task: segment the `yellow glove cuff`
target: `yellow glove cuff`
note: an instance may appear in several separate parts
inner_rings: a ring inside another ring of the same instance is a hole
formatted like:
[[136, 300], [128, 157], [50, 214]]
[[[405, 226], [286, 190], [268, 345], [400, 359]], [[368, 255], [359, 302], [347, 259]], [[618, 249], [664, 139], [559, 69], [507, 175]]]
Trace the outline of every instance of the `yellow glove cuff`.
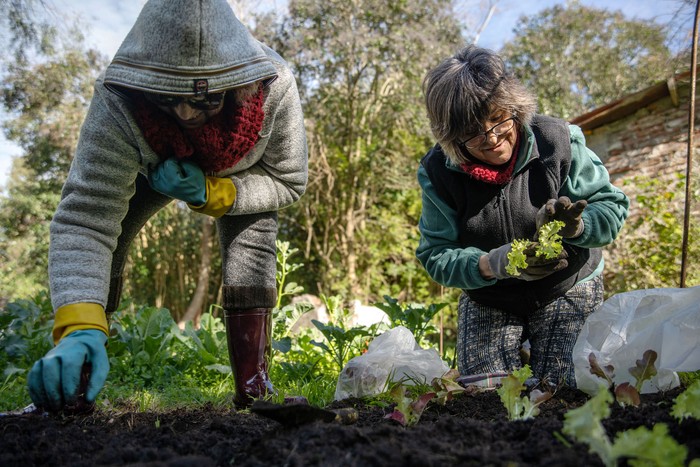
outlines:
[[235, 200], [236, 196], [236, 189], [231, 179], [227, 178], [210, 177], [206, 177], [206, 191], [207, 199], [206, 203], [200, 206], [194, 206], [188, 203], [188, 207], [194, 211], [216, 217], [220, 217], [224, 215], [229, 211]]
[[102, 331], [109, 337], [109, 331], [105, 312], [102, 306], [96, 303], [77, 303], [63, 306], [56, 310], [53, 330], [52, 335], [55, 345], [64, 337], [75, 330], [96, 329]]

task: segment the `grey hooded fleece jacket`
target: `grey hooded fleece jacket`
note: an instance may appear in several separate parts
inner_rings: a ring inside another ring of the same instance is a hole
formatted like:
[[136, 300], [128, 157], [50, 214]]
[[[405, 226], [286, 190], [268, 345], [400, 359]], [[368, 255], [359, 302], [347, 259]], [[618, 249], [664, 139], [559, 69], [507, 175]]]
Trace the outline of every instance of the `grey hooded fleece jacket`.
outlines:
[[139, 173], [146, 175], [161, 161], [147, 143], [132, 114], [129, 100], [119, 93], [119, 88], [192, 96], [207, 90], [212, 93], [263, 80], [272, 82], [265, 87], [263, 108], [265, 115], [259, 139], [253, 149], [235, 166], [213, 175], [232, 178], [238, 195], [227, 215], [247, 214], [278, 210], [296, 202], [305, 190], [307, 179], [307, 149], [301, 105], [294, 77], [283, 59], [272, 50], [256, 40], [238, 20], [225, 0], [149, 0], [107, 69], [96, 81], [93, 98], [81, 130], [78, 146], [62, 194], [62, 198], [50, 227], [49, 272], [53, 309], [75, 303], [96, 303], [105, 306], [109, 289], [112, 256], [130, 200], [135, 192], [135, 181]]

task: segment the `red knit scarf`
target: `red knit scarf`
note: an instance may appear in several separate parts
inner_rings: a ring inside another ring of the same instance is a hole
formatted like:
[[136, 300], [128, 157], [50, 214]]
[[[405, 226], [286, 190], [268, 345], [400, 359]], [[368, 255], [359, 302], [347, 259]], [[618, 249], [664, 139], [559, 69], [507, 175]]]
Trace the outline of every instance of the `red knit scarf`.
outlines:
[[198, 164], [205, 173], [212, 174], [233, 167], [252, 149], [258, 140], [264, 117], [263, 104], [263, 90], [261, 85], [258, 92], [241, 105], [237, 105], [232, 98], [226, 101], [223, 110], [198, 129], [182, 129], [173, 118], [145, 99], [136, 100], [135, 117], [146, 140], [155, 153], [163, 160], [173, 157], [180, 159], [189, 158]]
[[475, 160], [470, 160], [461, 164], [461, 168], [474, 179], [487, 183], [501, 185], [506, 183], [511, 180], [517, 158], [520, 141], [520, 135], [518, 135], [513, 150], [512, 155], [508, 163], [500, 166], [495, 166], [482, 163]]

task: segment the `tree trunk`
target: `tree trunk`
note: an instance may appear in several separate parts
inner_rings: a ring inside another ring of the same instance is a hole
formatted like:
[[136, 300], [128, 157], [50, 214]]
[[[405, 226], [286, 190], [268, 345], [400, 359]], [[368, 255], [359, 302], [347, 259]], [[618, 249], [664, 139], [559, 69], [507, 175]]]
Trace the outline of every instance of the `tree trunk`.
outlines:
[[213, 221], [212, 217], [204, 215], [202, 218], [202, 228], [200, 249], [201, 253], [200, 262], [199, 275], [195, 291], [186, 311], [182, 317], [178, 322], [178, 327], [183, 330], [187, 321], [192, 321], [195, 328], [199, 328], [199, 323], [202, 311], [207, 294], [208, 287], [211, 269], [211, 236]]

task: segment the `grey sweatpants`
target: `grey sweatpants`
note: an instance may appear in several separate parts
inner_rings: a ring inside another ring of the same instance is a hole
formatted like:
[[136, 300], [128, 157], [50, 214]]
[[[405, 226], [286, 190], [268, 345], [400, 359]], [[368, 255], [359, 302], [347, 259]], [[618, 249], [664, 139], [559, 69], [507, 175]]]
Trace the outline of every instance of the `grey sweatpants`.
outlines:
[[464, 292], [460, 298], [458, 309], [457, 361], [460, 374], [467, 375], [487, 373], [508, 372], [521, 367], [519, 348], [526, 339], [530, 342], [530, 366], [535, 377], [557, 384], [563, 382], [575, 388], [575, 383], [572, 350], [586, 318], [603, 303], [603, 282], [601, 276], [576, 285], [563, 296], [526, 316], [508, 313], [496, 308], [481, 305], [473, 301]]
[[[277, 212], [265, 212], [255, 214], [235, 216], [223, 216], [216, 221], [219, 234], [222, 258], [222, 270], [225, 302], [233, 300], [237, 308], [273, 307], [276, 288], [276, 264]], [[173, 199], [151, 189], [145, 176], [139, 175], [136, 181], [136, 192], [130, 201], [128, 213], [122, 223], [122, 230], [112, 261], [110, 291], [107, 306], [107, 313], [115, 311], [120, 298], [123, 271], [132, 241], [148, 220]]]

